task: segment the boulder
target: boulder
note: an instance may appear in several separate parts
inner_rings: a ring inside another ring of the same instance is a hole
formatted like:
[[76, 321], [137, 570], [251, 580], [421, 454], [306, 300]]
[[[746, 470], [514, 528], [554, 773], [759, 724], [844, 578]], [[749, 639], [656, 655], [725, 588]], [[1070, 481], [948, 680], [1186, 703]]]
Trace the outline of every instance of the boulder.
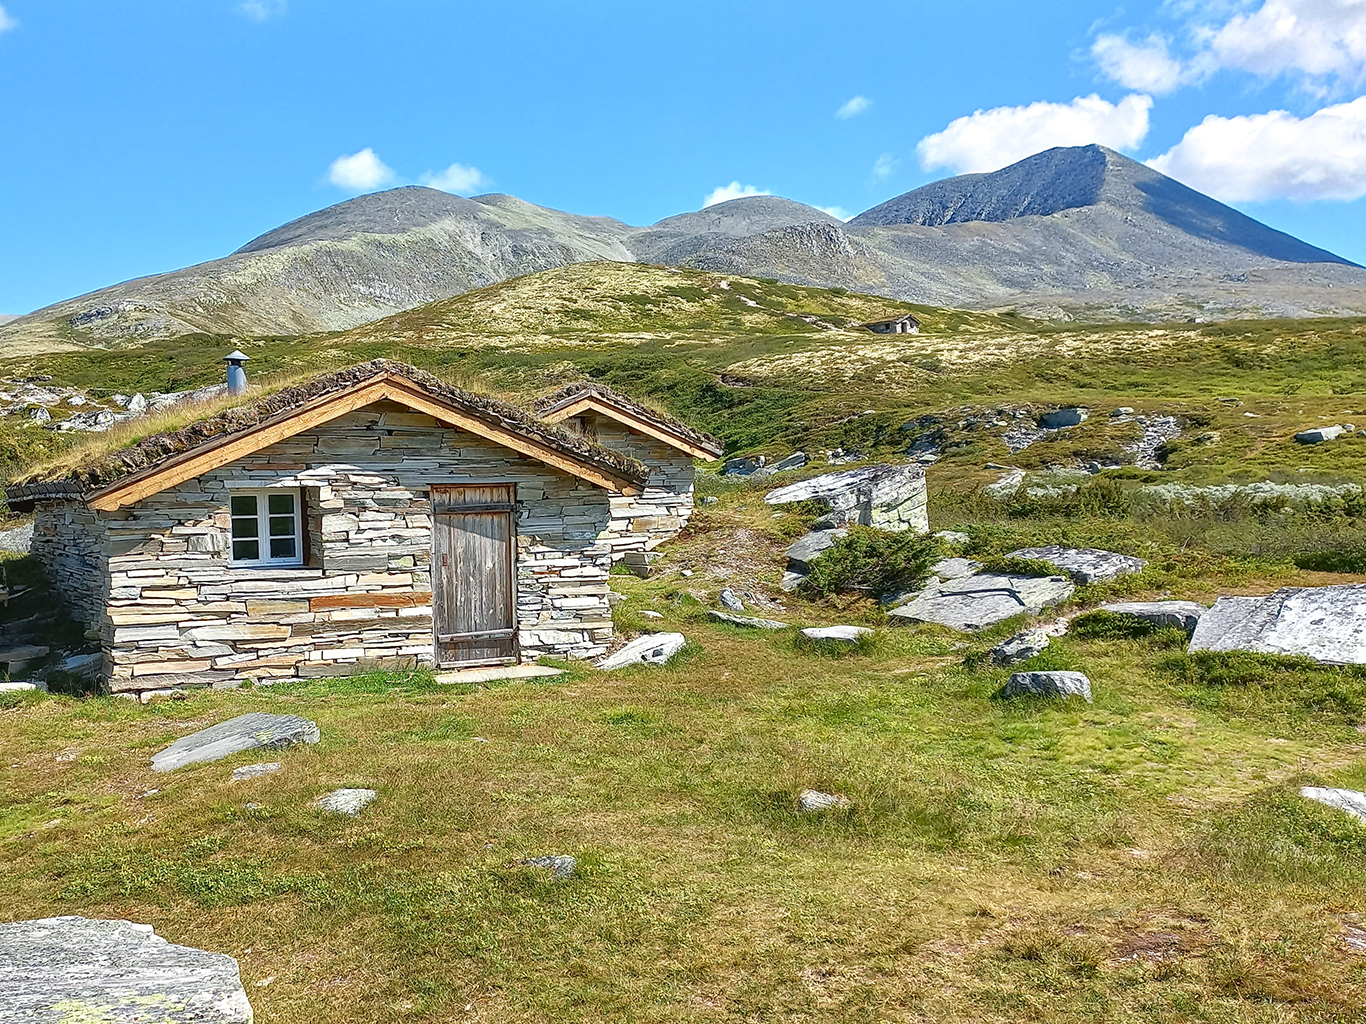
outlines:
[[788, 572], [803, 574], [809, 573], [811, 562], [848, 534], [848, 529], [826, 529], [813, 531], [804, 535], [788, 547], [786, 552], [788, 560]]
[[242, 781], [279, 771], [282, 767], [280, 762], [266, 762], [243, 766], [232, 769], [232, 781]]
[[1092, 701], [1090, 680], [1083, 673], [1072, 671], [1034, 671], [1015, 673], [1010, 677], [1002, 691], [1002, 696], [1009, 698], [1021, 696], [1036, 696], [1054, 698], [1080, 697], [1088, 702]]
[[167, 772], [188, 764], [219, 760], [241, 751], [253, 749], [277, 749], [301, 743], [313, 744], [320, 741], [320, 732], [316, 723], [295, 715], [275, 715], [254, 711], [181, 738], [152, 756], [152, 769], [159, 772]]
[[1024, 469], [1015, 468], [1006, 471], [995, 481], [983, 487], [983, 492], [992, 497], [1000, 499], [1008, 498], [1018, 491], [1026, 475]]
[[1035, 577], [1012, 574], [979, 574], [964, 579], [931, 584], [888, 613], [892, 621], [933, 623], [962, 631], [978, 630], [1020, 614], [1037, 614], [1047, 607], [1067, 600], [1075, 590], [1074, 584], [1063, 576]]
[[756, 617], [733, 614], [712, 610], [707, 613], [710, 620], [742, 627], [749, 628], [772, 630], [779, 630], [787, 628], [787, 624], [779, 621]]
[[1264, 597], [1223, 597], [1199, 617], [1188, 651], [1235, 651], [1307, 657], [1327, 664], [1356, 665], [1366, 664], [1366, 583], [1312, 588], [1284, 588]]
[[851, 801], [843, 795], [826, 793], [806, 788], [797, 798], [797, 810], [802, 813], [812, 813], [839, 808], [847, 808], [851, 806]]
[[1024, 661], [1036, 656], [1050, 645], [1050, 635], [1042, 630], [1036, 629], [1024, 631], [1000, 642], [989, 651], [987, 658], [993, 665], [1005, 666]]
[[805, 467], [809, 461], [808, 456], [803, 452], [799, 451], [775, 463], [763, 467], [756, 475], [766, 476], [781, 472], [795, 470]]
[[1075, 549], [1054, 545], [1021, 549], [1009, 553], [1007, 557], [1047, 561], [1079, 583], [1087, 584], [1109, 580], [1123, 575], [1140, 573], [1147, 564], [1146, 560], [1098, 549]]
[[981, 563], [965, 558], [954, 557], [940, 560], [931, 566], [930, 572], [936, 577], [945, 582], [963, 579], [977, 574], [983, 567]]
[[947, 544], [954, 545], [965, 544], [969, 542], [971, 538], [967, 533], [946, 530], [934, 533], [935, 538]]
[[360, 811], [377, 798], [377, 791], [366, 788], [340, 788], [316, 800], [316, 807], [326, 812], [353, 817], [359, 815]]
[[773, 490], [764, 497], [767, 504], [778, 505], [801, 501], [813, 501], [829, 510], [819, 524], [826, 527], [861, 525], [891, 531], [911, 530], [928, 533], [927, 496], [924, 467], [917, 465], [877, 464], [870, 466], [827, 474]]
[[732, 588], [724, 588], [719, 595], [719, 603], [725, 608], [733, 612], [744, 612], [746, 609], [744, 603], [735, 593]]
[[1295, 434], [1295, 440], [1302, 444], [1312, 444], [1335, 440], [1345, 432], [1345, 428], [1339, 424], [1325, 427], [1314, 428], [1299, 432]]
[[1103, 605], [1099, 610], [1111, 614], [1134, 618], [1149, 623], [1158, 628], [1181, 628], [1188, 634], [1193, 634], [1201, 617], [1207, 610], [1205, 606], [1195, 602], [1185, 601], [1160, 601], [1156, 602], [1126, 602]]
[[749, 457], [739, 457], [726, 460], [723, 466], [722, 475], [734, 477], [748, 477], [764, 467], [767, 461], [765, 456], [760, 455]]
[[1044, 412], [1038, 418], [1038, 423], [1046, 429], [1057, 429], [1076, 426], [1086, 421], [1090, 413], [1086, 408], [1072, 407]]
[[254, 1016], [243, 987], [235, 958], [171, 943], [155, 934], [151, 925], [68, 916], [0, 924], [0, 1021], [30, 1024], [69, 1024], [73, 1022], [185, 1024], [251, 1024]]
[[29, 554], [33, 533], [33, 525], [31, 522], [5, 531], [0, 531], [0, 551], [21, 554]]
[[646, 634], [633, 640], [619, 650], [600, 660], [597, 664], [598, 669], [609, 671], [632, 665], [643, 664], [662, 665], [675, 655], [687, 642], [683, 634], [674, 632]]
[[834, 649], [847, 649], [857, 646], [864, 638], [872, 635], [874, 630], [864, 627], [839, 625], [839, 626], [805, 628], [800, 631], [801, 637], [810, 642]]
[[564, 880], [574, 876], [576, 872], [577, 862], [573, 856], [565, 855], [545, 855], [523, 859], [517, 863], [522, 866], [550, 869], [553, 879]]
[[1324, 804], [1351, 815], [1366, 823], [1366, 793], [1344, 789], [1315, 787], [1304, 787], [1299, 790], [1301, 796]]

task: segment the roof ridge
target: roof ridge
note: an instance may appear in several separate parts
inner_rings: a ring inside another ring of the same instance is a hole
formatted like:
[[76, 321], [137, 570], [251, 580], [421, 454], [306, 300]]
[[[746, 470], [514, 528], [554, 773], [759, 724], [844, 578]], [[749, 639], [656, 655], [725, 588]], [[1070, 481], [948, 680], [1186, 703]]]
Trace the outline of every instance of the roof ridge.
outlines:
[[580, 380], [565, 385], [533, 402], [532, 409], [542, 419], [584, 397], [595, 396], [643, 420], [672, 433], [696, 447], [719, 457], [724, 451], [724, 444], [714, 436], [687, 425], [668, 415], [646, 407], [639, 402], [596, 381]]

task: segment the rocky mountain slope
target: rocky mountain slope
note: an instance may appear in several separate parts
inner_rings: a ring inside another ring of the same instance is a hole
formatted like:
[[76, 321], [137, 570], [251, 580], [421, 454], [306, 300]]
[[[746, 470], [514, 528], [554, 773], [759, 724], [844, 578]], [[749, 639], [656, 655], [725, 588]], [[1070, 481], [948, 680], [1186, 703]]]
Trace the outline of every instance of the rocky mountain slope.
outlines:
[[92, 345], [124, 344], [197, 332], [245, 337], [340, 331], [520, 275], [586, 261], [646, 262], [853, 290], [909, 301], [968, 308], [1017, 307], [1028, 313], [1060, 318], [1158, 320], [1366, 313], [1366, 269], [1266, 226], [1117, 153], [1096, 145], [1047, 151], [991, 174], [966, 175], [925, 186], [871, 209], [846, 224], [814, 208], [773, 196], [737, 199], [639, 229], [609, 218], [572, 216], [501, 194], [465, 199], [431, 189], [407, 187], [360, 197], [293, 221], [210, 263], [125, 283], [60, 303], [0, 326], [0, 355], [12, 356]]

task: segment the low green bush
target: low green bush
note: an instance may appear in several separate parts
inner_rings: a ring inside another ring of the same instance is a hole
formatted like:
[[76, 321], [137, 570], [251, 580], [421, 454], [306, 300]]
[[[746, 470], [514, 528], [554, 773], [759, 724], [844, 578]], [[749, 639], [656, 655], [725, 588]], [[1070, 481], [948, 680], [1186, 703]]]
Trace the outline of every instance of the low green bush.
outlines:
[[808, 596], [827, 597], [842, 593], [859, 592], [877, 596], [918, 586], [929, 576], [930, 567], [940, 558], [940, 546], [934, 538], [909, 532], [889, 532], [867, 527], [853, 527], [847, 535], [813, 561], [810, 572], [800, 587]]

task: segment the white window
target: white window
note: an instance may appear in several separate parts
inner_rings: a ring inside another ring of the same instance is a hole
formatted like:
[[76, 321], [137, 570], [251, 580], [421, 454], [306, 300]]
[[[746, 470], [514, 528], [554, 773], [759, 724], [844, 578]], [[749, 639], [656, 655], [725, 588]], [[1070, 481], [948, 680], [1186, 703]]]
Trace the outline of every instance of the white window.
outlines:
[[231, 560], [235, 565], [301, 565], [302, 560], [301, 501], [298, 489], [268, 489], [253, 491], [233, 491], [230, 497], [231, 529]]

